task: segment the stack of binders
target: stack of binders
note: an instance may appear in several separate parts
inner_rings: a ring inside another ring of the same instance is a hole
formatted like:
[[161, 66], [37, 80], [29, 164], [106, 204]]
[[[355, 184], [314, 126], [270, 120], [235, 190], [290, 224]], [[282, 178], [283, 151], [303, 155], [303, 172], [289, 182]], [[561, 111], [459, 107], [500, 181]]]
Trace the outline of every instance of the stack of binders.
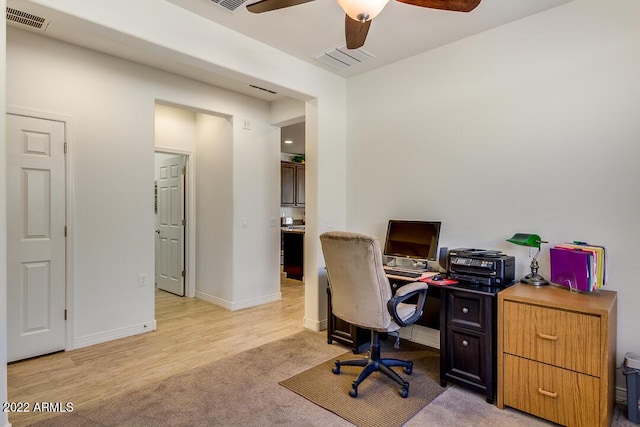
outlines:
[[606, 252], [603, 246], [590, 245], [584, 242], [575, 242], [571, 243], [565, 243], [556, 245], [550, 249], [550, 266], [551, 274], [550, 281], [553, 283], [566, 286], [575, 291], [591, 292], [604, 286], [607, 281], [606, 262]]

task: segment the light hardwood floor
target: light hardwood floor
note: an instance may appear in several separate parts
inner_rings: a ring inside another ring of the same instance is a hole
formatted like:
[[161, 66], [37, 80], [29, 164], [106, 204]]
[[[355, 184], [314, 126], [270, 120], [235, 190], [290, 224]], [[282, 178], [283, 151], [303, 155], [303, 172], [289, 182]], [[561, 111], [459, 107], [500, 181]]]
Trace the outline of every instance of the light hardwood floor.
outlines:
[[[260, 306], [232, 312], [199, 299], [178, 297], [162, 291], [156, 291], [156, 310], [157, 330], [147, 333], [67, 352], [63, 352], [15, 363], [8, 365], [8, 396], [10, 402], [29, 402], [32, 407], [35, 402], [72, 402], [75, 410], [95, 402], [123, 393], [176, 374], [287, 336], [303, 330], [304, 304], [304, 284], [298, 281], [283, 279], [281, 288], [282, 300]], [[11, 413], [8, 420], [15, 426], [21, 426], [58, 415], [54, 413]]]

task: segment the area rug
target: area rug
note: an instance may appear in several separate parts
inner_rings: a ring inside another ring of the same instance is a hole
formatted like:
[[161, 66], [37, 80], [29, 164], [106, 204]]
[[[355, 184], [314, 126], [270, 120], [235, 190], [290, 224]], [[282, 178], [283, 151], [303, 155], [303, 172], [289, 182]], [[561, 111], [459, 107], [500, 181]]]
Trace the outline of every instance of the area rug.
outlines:
[[352, 383], [363, 369], [360, 367], [343, 366], [339, 375], [333, 374], [332, 369], [336, 359], [346, 360], [356, 358], [352, 353], [346, 353], [294, 376], [279, 383], [283, 386], [316, 404], [338, 415], [359, 427], [383, 427], [402, 426], [417, 413], [447, 389], [439, 385], [439, 353], [426, 347], [405, 341], [399, 350], [383, 349], [382, 356], [414, 361], [413, 375], [406, 375], [401, 368], [393, 368], [410, 383], [408, 398], [403, 398], [398, 394], [399, 386], [385, 375], [375, 372], [358, 386], [358, 397], [353, 398], [348, 395]]

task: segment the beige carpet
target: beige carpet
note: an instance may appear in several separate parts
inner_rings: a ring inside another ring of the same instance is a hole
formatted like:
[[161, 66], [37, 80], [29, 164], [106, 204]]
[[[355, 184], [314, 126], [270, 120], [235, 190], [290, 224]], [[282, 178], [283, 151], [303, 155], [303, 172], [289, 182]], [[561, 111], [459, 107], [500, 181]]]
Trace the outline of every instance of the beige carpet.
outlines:
[[[335, 364], [333, 359], [281, 382], [280, 384], [322, 407], [360, 427], [386, 427], [401, 426], [405, 423], [436, 397], [447, 390], [439, 385], [439, 353], [419, 345], [403, 342], [401, 349], [397, 351], [390, 348], [383, 352], [382, 356], [414, 361], [413, 375], [407, 375], [399, 368], [393, 368], [410, 383], [408, 398], [401, 398], [398, 392], [399, 386], [381, 373], [374, 373], [358, 386], [358, 398], [351, 398], [348, 393], [351, 388], [351, 384], [361, 372], [361, 367], [342, 366], [340, 375], [333, 374], [331, 370]], [[358, 358], [351, 353], [346, 353], [337, 358], [344, 360]]]
[[[326, 332], [318, 333], [305, 330], [297, 334], [174, 376], [123, 395], [104, 400], [94, 405], [75, 408], [74, 412], [62, 415], [37, 423], [38, 426], [82, 427], [111, 426], [225, 426], [353, 427], [351, 423], [278, 384], [293, 375], [305, 371], [344, 354], [346, 348], [337, 344], [327, 345]], [[520, 427], [547, 426], [551, 424], [512, 409], [499, 410], [495, 406], [486, 403], [482, 394], [450, 386], [406, 423], [404, 427]], [[612, 426], [632, 426], [619, 406]], [[395, 387], [390, 387], [391, 396], [382, 406], [390, 409], [389, 404], [406, 402], [396, 392]], [[409, 377], [411, 383], [410, 396], [416, 396], [416, 373]], [[363, 385], [360, 389], [361, 402], [366, 402], [367, 390]], [[347, 377], [344, 369], [340, 376]]]

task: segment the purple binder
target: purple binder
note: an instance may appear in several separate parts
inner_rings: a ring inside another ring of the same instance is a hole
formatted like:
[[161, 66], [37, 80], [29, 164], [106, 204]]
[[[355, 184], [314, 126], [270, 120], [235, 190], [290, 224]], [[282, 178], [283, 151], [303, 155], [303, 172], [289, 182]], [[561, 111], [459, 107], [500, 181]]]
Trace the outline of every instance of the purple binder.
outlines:
[[591, 268], [591, 254], [585, 251], [562, 248], [550, 248], [550, 267], [551, 273], [550, 282], [562, 285], [582, 291], [588, 292], [592, 291], [590, 274]]

